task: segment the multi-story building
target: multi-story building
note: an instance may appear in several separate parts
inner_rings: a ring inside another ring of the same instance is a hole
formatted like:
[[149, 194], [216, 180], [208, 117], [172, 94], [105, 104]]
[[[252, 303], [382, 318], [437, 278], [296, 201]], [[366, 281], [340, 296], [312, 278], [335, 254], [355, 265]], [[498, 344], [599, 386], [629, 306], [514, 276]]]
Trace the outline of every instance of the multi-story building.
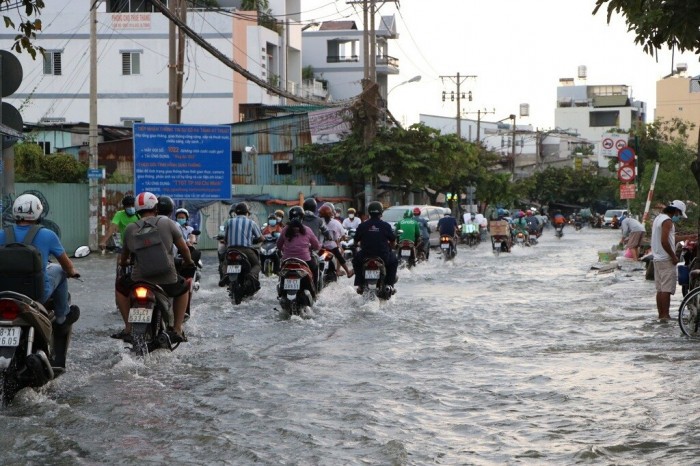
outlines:
[[[363, 30], [358, 28], [355, 22], [351, 21], [328, 21], [309, 25], [304, 28], [302, 34], [303, 53], [302, 62], [304, 67], [311, 67], [316, 78], [326, 82], [329, 95], [333, 100], [343, 100], [358, 96], [362, 91], [362, 81], [364, 74], [365, 58], [363, 54], [365, 40]], [[398, 38], [395, 19], [392, 15], [382, 17], [376, 24], [376, 49], [374, 53], [376, 60], [376, 81], [379, 87], [381, 96], [386, 100], [388, 75], [399, 73], [399, 60], [389, 55], [389, 41]]]
[[[34, 60], [25, 53], [19, 55], [25, 76], [18, 91], [4, 100], [19, 108], [25, 123], [84, 122], [89, 120], [90, 44], [90, 5], [97, 7], [97, 85], [98, 123], [102, 125], [129, 125], [134, 122], [160, 123], [168, 122], [169, 100], [169, 20], [146, 0], [109, 0], [90, 3], [79, 0], [48, 1], [41, 14], [43, 27], [35, 42], [46, 51]], [[189, 8], [187, 14], [187, 25], [225, 55], [255, 75], [278, 87], [301, 95], [301, 32], [300, 21], [301, 0], [269, 0], [271, 15], [258, 16], [256, 12], [239, 11], [241, 0], [219, 0], [217, 9]], [[240, 105], [252, 103], [274, 105], [285, 103], [276, 95], [247, 80], [186, 37], [182, 81], [182, 124], [222, 124], [240, 121]], [[3, 49], [10, 49], [15, 33], [7, 29], [0, 32], [0, 43]], [[279, 21], [274, 18], [284, 18], [290, 21]]]
[[557, 89], [557, 106], [555, 110], [555, 127], [568, 131], [575, 131], [582, 138], [595, 143], [595, 152], [598, 156], [598, 167], [608, 167], [608, 161], [602, 150], [602, 141], [605, 134], [615, 129], [630, 130], [636, 122], [646, 123], [646, 103], [632, 98], [629, 87], [625, 85], [596, 85], [576, 84], [573, 78], [560, 79], [560, 84]]
[[[694, 124], [695, 128], [700, 127], [700, 76], [691, 77], [687, 73], [687, 64], [678, 64], [675, 72], [661, 79], [656, 82], [656, 107], [654, 120], [670, 121], [676, 119]], [[695, 145], [698, 141], [697, 131], [690, 131], [688, 135], [688, 142]]]

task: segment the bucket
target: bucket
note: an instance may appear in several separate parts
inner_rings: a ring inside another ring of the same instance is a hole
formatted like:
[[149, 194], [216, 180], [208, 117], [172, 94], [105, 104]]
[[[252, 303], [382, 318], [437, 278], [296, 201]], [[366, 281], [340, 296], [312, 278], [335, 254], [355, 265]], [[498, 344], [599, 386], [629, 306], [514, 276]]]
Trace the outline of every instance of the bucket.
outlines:
[[678, 284], [681, 285], [688, 285], [689, 283], [689, 267], [683, 264], [679, 264], [677, 267], [678, 271]]
[[616, 258], [616, 254], [610, 251], [602, 250], [597, 252], [599, 253], [598, 254], [599, 262], [609, 262]]

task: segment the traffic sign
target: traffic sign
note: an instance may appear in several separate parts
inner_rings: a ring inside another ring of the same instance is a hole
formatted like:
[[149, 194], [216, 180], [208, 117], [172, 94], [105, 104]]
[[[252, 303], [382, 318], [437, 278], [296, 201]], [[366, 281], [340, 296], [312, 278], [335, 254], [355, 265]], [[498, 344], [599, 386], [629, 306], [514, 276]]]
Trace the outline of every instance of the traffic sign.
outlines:
[[105, 177], [105, 170], [102, 168], [98, 168], [96, 169], [88, 169], [87, 174], [88, 175], [88, 179], [104, 179]]
[[620, 150], [627, 146], [627, 142], [621, 139], [618, 139], [615, 143], [615, 145], [616, 149]]
[[603, 148], [608, 150], [613, 148], [614, 144], [614, 141], [610, 138], [604, 138], [602, 144]]
[[629, 163], [633, 161], [634, 161], [635, 154], [634, 150], [630, 147], [628, 146], [624, 146], [618, 150], [618, 160], [623, 163]]
[[619, 181], [627, 183], [633, 181], [635, 177], [635, 171], [634, 167], [624, 165], [626, 166], [619, 167], [618, 173], [618, 177]]
[[620, 199], [634, 199], [636, 196], [636, 188], [634, 184], [621, 184], [620, 187]]

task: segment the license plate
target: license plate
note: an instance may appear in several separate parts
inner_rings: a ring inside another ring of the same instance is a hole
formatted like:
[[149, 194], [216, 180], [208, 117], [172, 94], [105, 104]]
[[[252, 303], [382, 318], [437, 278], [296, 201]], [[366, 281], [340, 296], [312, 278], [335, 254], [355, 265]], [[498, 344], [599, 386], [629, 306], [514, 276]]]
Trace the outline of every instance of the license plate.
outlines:
[[380, 271], [378, 270], [366, 270], [364, 276], [365, 274], [365, 279], [374, 280], [378, 280], [380, 277]]
[[401, 252], [401, 256], [404, 257], [410, 257], [411, 255], [411, 250], [409, 249], [402, 249]]
[[495, 242], [494, 244], [494, 248], [499, 248], [501, 247], [501, 243], [499, 242]]
[[300, 285], [301, 279], [285, 279], [284, 282], [284, 289], [287, 290], [298, 290], [300, 289]]
[[133, 323], [150, 323], [151, 321], [153, 309], [147, 308], [131, 308], [129, 312], [128, 322]]
[[228, 274], [235, 273], [240, 273], [241, 271], [241, 265], [239, 264], [235, 264], [237, 265], [228, 265], [227, 268], [227, 272]]
[[450, 244], [444, 243], [442, 245], [441, 243], [441, 248], [444, 249], [449, 249], [450, 246], [448, 245]]
[[9, 347], [15, 347], [19, 345], [19, 343], [21, 332], [21, 327], [16, 326], [14, 327], [0, 327], [0, 346]]

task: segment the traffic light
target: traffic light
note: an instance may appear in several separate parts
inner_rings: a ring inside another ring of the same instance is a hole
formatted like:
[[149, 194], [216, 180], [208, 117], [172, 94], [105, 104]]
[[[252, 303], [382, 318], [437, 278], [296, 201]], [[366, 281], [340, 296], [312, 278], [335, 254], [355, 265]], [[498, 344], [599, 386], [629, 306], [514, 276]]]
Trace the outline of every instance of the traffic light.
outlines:
[[[2, 98], [8, 97], [18, 90], [23, 78], [23, 70], [21, 64], [15, 55], [8, 51], [0, 50], [0, 68], [1, 84], [0, 89]], [[21, 115], [15, 107], [8, 103], [3, 101], [0, 110], [1, 123], [5, 126], [22, 134], [23, 126], [23, 120]], [[17, 137], [3, 135], [2, 142], [2, 148], [5, 149], [10, 147], [17, 141]]]

